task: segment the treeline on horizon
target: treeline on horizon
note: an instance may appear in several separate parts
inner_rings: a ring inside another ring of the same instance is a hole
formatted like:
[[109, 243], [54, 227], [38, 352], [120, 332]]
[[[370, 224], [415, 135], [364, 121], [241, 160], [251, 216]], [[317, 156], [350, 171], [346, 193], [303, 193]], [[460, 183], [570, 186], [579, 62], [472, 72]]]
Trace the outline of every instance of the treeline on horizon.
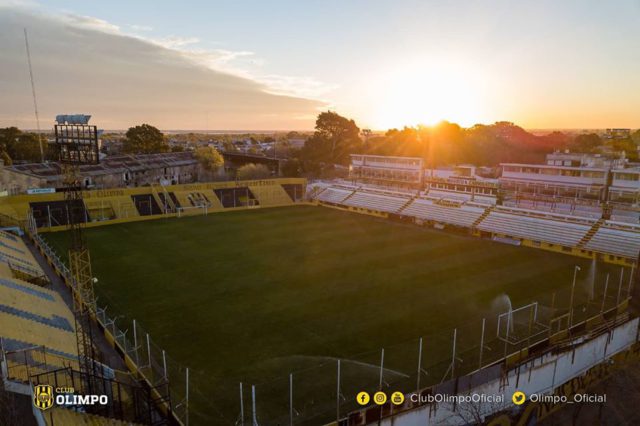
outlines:
[[[570, 134], [556, 130], [544, 135], [535, 135], [510, 122], [503, 121], [488, 125], [480, 124], [465, 128], [455, 123], [444, 121], [432, 126], [419, 126], [388, 130], [385, 134], [374, 134], [368, 130], [359, 128], [355, 121], [331, 111], [318, 114], [314, 133], [291, 132], [274, 135], [250, 134], [252, 141], [275, 142], [275, 152], [265, 154], [288, 157], [289, 161], [284, 167], [288, 175], [315, 175], [330, 165], [348, 165], [351, 154], [419, 157], [424, 159], [427, 166], [432, 167], [455, 164], [469, 164], [492, 166], [507, 162], [536, 163], [543, 161], [546, 154], [555, 150], [568, 150], [588, 153], [625, 152], [630, 161], [638, 161], [638, 146], [640, 142], [640, 130], [635, 131], [630, 137], [619, 139], [602, 139], [597, 133]], [[22, 131], [14, 127], [0, 129], [0, 156], [6, 165], [16, 162], [41, 162], [38, 134]], [[123, 151], [130, 153], [149, 153], [175, 151], [182, 151], [185, 147], [168, 145], [168, 137], [151, 125], [143, 124], [129, 129], [123, 139]], [[236, 149], [231, 142], [233, 135], [220, 135], [185, 133], [176, 137], [187, 144], [201, 142], [201, 138], [222, 142], [225, 150]], [[302, 149], [296, 149], [288, 144], [288, 138], [307, 138]], [[46, 136], [43, 136], [46, 160], [55, 160], [57, 155], [52, 148], [46, 145]]]
[[464, 163], [489, 166], [495, 166], [501, 163], [511, 162], [534, 163], [544, 160], [545, 154], [557, 150], [569, 150], [577, 152], [594, 153], [616, 152], [625, 151], [627, 157], [632, 161], [638, 161], [637, 147], [640, 143], [640, 129], [633, 133], [629, 138], [623, 139], [603, 140], [598, 134], [592, 133], [574, 135], [556, 131], [543, 135], [535, 135], [512, 123], [503, 121], [488, 125], [478, 124], [468, 128], [464, 128], [457, 124], [444, 121], [432, 126], [405, 127], [401, 129], [390, 129], [383, 135], [372, 135], [367, 131], [361, 131], [353, 120], [341, 116], [333, 112], [321, 112], [316, 122], [316, 131], [307, 141], [299, 156], [302, 161], [318, 161], [326, 163], [348, 164], [350, 154], [360, 153], [376, 155], [422, 157], [428, 166], [438, 166]]

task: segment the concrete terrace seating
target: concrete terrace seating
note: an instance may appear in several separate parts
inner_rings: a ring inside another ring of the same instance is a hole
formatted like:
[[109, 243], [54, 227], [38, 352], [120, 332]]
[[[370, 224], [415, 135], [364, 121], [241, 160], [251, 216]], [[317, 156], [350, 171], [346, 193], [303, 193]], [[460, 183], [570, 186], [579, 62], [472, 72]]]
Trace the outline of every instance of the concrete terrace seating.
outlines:
[[587, 249], [596, 251], [606, 253], [637, 259], [640, 248], [640, 226], [636, 226], [608, 221], [603, 224], [585, 246]]
[[535, 217], [529, 214], [520, 214], [516, 211], [502, 210], [497, 210], [491, 212], [478, 226], [479, 230], [495, 233], [536, 241], [540, 241], [574, 247], [590, 229], [593, 224], [585, 220], [581, 222], [566, 220], [562, 217], [558, 215], [554, 217], [550, 216], [547, 218], [539, 217]]
[[455, 207], [443, 206], [436, 204], [431, 200], [420, 198], [416, 199], [402, 211], [402, 214], [419, 218], [425, 220], [432, 220], [442, 223], [446, 223], [459, 226], [470, 227], [486, 210], [480, 207], [475, 207], [463, 205], [459, 207]]
[[137, 424], [110, 418], [102, 417], [97, 415], [84, 413], [80, 412], [76, 412], [65, 408], [55, 407], [42, 412], [43, 417], [47, 426], [71, 425], [82, 426], [133, 426]]
[[25, 244], [20, 238], [8, 232], [0, 231], [0, 262], [10, 264], [12, 268], [32, 276], [37, 277], [44, 275], [42, 269], [38, 264]]
[[75, 335], [75, 324], [73, 314], [58, 294], [50, 290], [16, 279], [0, 277], [0, 335], [3, 339], [5, 350], [16, 350], [26, 347], [43, 345], [53, 352], [65, 357], [74, 357], [77, 350]]
[[348, 190], [329, 187], [320, 193], [317, 199], [321, 201], [338, 204], [341, 202], [353, 192]]
[[358, 191], [345, 202], [345, 205], [386, 212], [395, 213], [405, 204], [409, 201], [409, 197], [404, 198], [404, 197], [385, 195], [374, 193]]

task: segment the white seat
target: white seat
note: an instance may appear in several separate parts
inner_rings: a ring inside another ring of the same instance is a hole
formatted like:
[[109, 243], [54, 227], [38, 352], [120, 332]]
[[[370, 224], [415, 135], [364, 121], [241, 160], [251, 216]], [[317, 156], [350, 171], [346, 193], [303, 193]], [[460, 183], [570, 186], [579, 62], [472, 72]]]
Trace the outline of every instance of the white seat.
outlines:
[[587, 249], [609, 254], [627, 257], [636, 259], [640, 250], [640, 226], [627, 225], [621, 226], [611, 222], [605, 222], [592, 237], [585, 246]]
[[369, 193], [369, 192], [358, 191], [345, 202], [345, 205], [392, 213], [396, 213], [410, 198], [404, 198], [378, 194]]
[[567, 246], [576, 246], [589, 230], [591, 226], [587, 224], [575, 223], [558, 220], [540, 218], [504, 212], [492, 211], [477, 227], [484, 231], [502, 234], [536, 241], [540, 241]]
[[476, 220], [484, 213], [485, 209], [478, 207], [463, 206], [457, 207], [446, 206], [435, 204], [430, 200], [420, 199], [414, 199], [414, 201], [402, 211], [402, 214], [419, 218], [425, 220], [430, 220], [442, 223], [467, 227], [471, 227]]

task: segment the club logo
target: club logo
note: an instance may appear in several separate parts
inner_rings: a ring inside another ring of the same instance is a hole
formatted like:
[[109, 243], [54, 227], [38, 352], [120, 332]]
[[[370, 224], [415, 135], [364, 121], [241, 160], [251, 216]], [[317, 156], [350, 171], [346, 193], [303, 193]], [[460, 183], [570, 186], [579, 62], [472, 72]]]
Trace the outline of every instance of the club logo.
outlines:
[[36, 385], [34, 391], [34, 405], [41, 410], [45, 410], [52, 407], [54, 402], [53, 387], [49, 385]]

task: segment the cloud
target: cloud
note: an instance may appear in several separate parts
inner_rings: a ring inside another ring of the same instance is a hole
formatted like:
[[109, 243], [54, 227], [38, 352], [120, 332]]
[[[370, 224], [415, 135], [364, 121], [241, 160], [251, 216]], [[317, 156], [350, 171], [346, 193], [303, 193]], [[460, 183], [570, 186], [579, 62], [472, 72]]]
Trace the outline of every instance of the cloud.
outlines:
[[28, 128], [35, 128], [22, 28], [28, 29], [42, 128], [58, 113], [92, 113], [97, 125], [109, 129], [121, 129], [146, 121], [165, 129], [204, 129], [207, 122], [210, 129], [307, 129], [313, 127], [313, 119], [302, 121], [301, 117], [313, 117], [324, 104], [318, 100], [287, 94], [287, 85], [323, 86], [312, 79], [274, 76], [256, 76], [255, 71], [244, 68], [250, 66], [259, 69], [261, 62], [252, 52], [199, 48], [197, 39], [176, 37], [152, 40], [138, 35], [124, 33], [123, 29], [100, 19], [70, 14], [52, 16], [42, 14], [31, 8], [8, 6], [0, 2], [0, 49], [3, 53], [3, 66], [0, 75], [0, 93], [4, 94], [0, 107], [0, 126], [15, 125]]
[[113, 34], [120, 34], [120, 27], [119, 27], [104, 20], [93, 17], [73, 14], [65, 14], [62, 18], [67, 24], [80, 28], [98, 31]]
[[197, 43], [201, 40], [195, 37], [187, 37], [173, 36], [174, 35], [162, 38], [151, 39], [149, 38], [143, 38], [141, 39], [146, 40], [165, 48], [177, 50], [186, 46], [192, 45]]
[[[120, 27], [98, 18], [70, 13], [59, 16], [52, 16], [51, 19], [57, 19], [69, 26], [102, 32], [110, 34], [137, 38], [164, 48], [172, 50], [189, 60], [218, 71], [232, 74], [258, 82], [265, 85], [265, 90], [270, 93], [310, 98], [325, 102], [324, 95], [337, 88], [336, 84], [327, 84], [309, 76], [293, 76], [262, 73], [261, 68], [265, 62], [252, 51], [234, 51], [216, 48], [201, 48], [202, 41], [196, 37], [186, 37], [175, 35], [171, 35], [163, 37], [153, 37], [143, 33], [151, 31], [151, 27], [139, 25], [129, 25], [130, 32]], [[38, 10], [34, 3], [26, 2], [33, 11]]]
[[132, 30], [136, 32], [141, 32], [139, 31], [145, 32], [152, 31], [154, 27], [143, 25], [132, 24], [128, 27]]

